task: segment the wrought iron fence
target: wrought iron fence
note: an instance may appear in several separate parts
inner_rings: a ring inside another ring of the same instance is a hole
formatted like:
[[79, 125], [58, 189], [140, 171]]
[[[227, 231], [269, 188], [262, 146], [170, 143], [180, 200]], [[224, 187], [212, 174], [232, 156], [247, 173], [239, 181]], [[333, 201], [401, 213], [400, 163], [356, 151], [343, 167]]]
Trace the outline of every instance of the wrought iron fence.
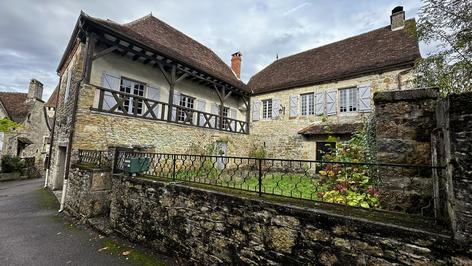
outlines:
[[149, 158], [150, 166], [148, 170], [142, 174], [147, 177], [195, 183], [253, 192], [260, 196], [265, 195], [272, 195], [339, 204], [368, 208], [375, 208], [433, 216], [433, 172], [442, 168], [425, 165], [381, 164], [364, 163], [274, 159], [239, 157], [149, 153], [119, 152], [117, 155], [115, 171], [124, 171], [124, 162], [126, 158], [139, 157]]
[[85, 166], [91, 167], [104, 168], [110, 168], [111, 170], [112, 159], [108, 152], [109, 151], [91, 150], [79, 150], [78, 155], [78, 164]]

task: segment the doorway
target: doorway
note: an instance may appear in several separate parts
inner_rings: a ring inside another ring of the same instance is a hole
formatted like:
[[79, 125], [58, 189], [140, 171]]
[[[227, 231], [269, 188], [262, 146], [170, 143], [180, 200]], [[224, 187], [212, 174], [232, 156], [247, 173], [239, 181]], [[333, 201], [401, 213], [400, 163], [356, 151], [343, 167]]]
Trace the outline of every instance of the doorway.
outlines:
[[57, 154], [56, 167], [55, 166], [56, 170], [55, 176], [53, 182], [53, 190], [60, 189], [62, 188], [65, 170], [66, 160], [66, 155], [67, 147], [63, 146], [59, 146]]

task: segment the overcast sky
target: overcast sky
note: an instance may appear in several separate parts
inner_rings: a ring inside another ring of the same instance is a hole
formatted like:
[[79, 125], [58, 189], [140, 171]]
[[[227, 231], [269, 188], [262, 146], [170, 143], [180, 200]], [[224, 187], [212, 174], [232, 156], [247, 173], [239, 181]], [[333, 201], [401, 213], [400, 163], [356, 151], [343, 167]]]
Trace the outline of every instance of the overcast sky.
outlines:
[[[235, 1], [209, 1], [205, 0], [191, 1], [158, 1], [116, 0], [112, 1], [72, 0], [59, 1], [55, 0], [1, 0], [0, 5], [0, 81], [0, 91], [26, 92], [30, 78], [35, 78], [43, 82], [45, 87], [43, 99], [47, 99], [56, 85], [58, 80], [56, 69], [81, 9], [92, 16], [111, 19], [121, 23], [130, 21], [150, 13], [205, 45], [214, 51], [229, 65], [231, 53], [239, 50], [243, 53], [242, 78], [246, 83], [251, 76], [275, 60], [277, 54], [282, 57], [388, 25], [391, 10], [398, 5], [404, 5], [407, 18], [416, 17], [421, 4], [420, 0], [408, 0], [402, 1], [388, 0], [356, 1], [348, 0], [288, 1], [284, 0], [262, 1], [239, 0]], [[427, 47], [421, 45], [422, 55], [428, 54]]]

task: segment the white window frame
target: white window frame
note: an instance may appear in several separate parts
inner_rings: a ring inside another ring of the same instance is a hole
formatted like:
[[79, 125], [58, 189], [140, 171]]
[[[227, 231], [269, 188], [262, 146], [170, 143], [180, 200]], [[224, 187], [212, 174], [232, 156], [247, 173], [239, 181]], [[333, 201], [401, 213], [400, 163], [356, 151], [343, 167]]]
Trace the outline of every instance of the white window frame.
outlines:
[[262, 118], [265, 119], [271, 119], [272, 117], [272, 99], [265, 99], [267, 100], [262, 100]]
[[347, 88], [339, 89], [339, 110], [341, 113], [345, 113], [358, 112], [358, 99], [359, 95], [357, 94], [359, 93], [357, 87], [350, 87], [352, 88]]
[[300, 95], [301, 99], [301, 114], [302, 116], [313, 115], [315, 114], [315, 97], [314, 93], [305, 93], [307, 94], [302, 94]]
[[[229, 116], [229, 112], [230, 108], [225, 106], [223, 106], [223, 118], [230, 118]], [[225, 119], [223, 119], [222, 129], [223, 127], [223, 129], [227, 129], [228, 127], [228, 121]], [[218, 106], [218, 110], [219, 110], [221, 105], [216, 105]]]
[[[145, 97], [146, 89], [146, 84], [142, 82], [131, 79], [125, 77], [121, 77], [120, 82], [120, 92], [124, 92], [130, 94], [138, 96]], [[136, 101], [131, 97], [130, 97], [122, 103], [125, 109], [123, 112], [130, 114], [134, 114], [135, 108], [137, 109], [137, 115], [140, 115], [144, 113], [144, 104], [143, 100], [138, 98]], [[130, 86], [125, 86], [124, 82], [128, 82]]]
[[[179, 106], [187, 108], [194, 109], [195, 105], [195, 102], [196, 98], [194, 97], [183, 94], [180, 94]], [[184, 110], [180, 109], [178, 109], [177, 117], [179, 122], [184, 122], [186, 119], [187, 121], [186, 113]], [[194, 116], [190, 117], [189, 122], [192, 123], [193, 117]]]

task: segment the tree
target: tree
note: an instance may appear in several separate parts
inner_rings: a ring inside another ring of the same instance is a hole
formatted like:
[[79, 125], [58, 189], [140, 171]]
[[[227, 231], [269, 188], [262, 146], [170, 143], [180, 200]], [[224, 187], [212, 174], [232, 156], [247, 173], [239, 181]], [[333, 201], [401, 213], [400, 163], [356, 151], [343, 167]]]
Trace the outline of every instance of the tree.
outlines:
[[431, 45], [435, 45], [435, 50], [425, 58], [417, 61], [416, 68], [417, 75], [415, 82], [418, 87], [439, 87], [443, 96], [452, 93], [459, 93], [468, 91], [472, 91], [472, 1], [468, 0], [423, 0], [423, 5], [420, 10], [418, 24], [416, 34], [419, 40]]
[[9, 132], [15, 129], [21, 128], [21, 125], [13, 121], [8, 118], [4, 118], [0, 119], [0, 132], [8, 133]]

